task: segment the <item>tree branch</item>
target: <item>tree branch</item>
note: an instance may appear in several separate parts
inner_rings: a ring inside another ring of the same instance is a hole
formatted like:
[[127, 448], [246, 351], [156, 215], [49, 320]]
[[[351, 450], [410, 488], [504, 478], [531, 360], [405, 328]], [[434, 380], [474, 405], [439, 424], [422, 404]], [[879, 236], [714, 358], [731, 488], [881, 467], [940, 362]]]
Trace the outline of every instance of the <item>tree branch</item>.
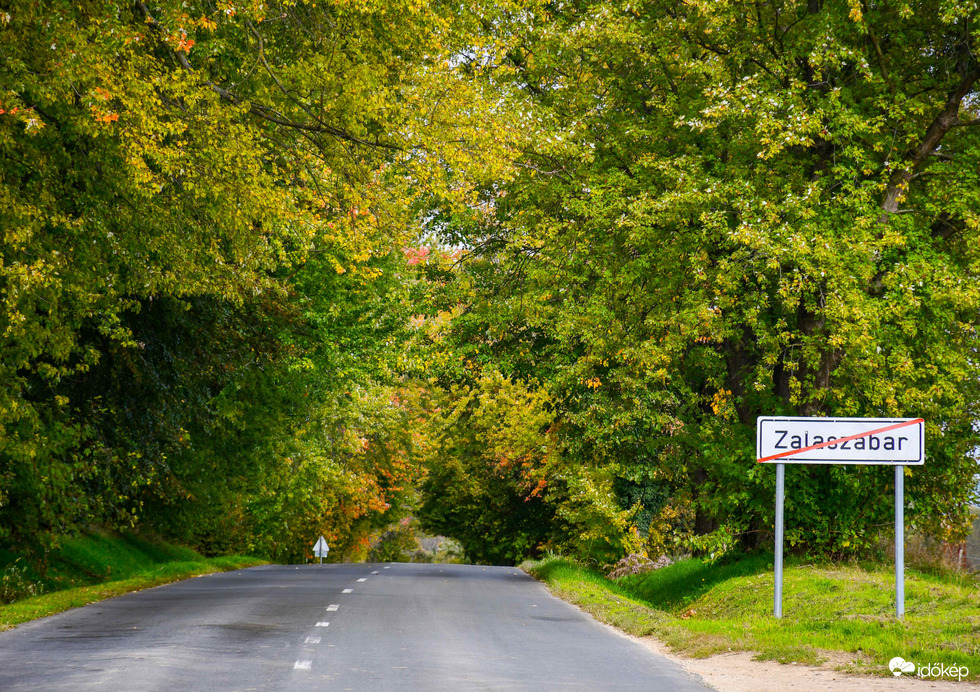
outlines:
[[909, 183], [914, 175], [937, 150], [947, 132], [959, 122], [958, 117], [959, 109], [963, 100], [970, 92], [980, 76], [980, 66], [974, 66], [971, 70], [966, 72], [955, 89], [948, 94], [944, 108], [930, 124], [918, 145], [910, 151], [906, 165], [895, 171], [889, 180], [882, 206], [883, 212], [879, 220], [884, 221], [898, 210], [899, 201], [906, 194]]
[[[325, 134], [354, 144], [400, 152], [403, 148], [397, 145], [380, 142], [377, 138], [374, 142], [358, 137], [347, 131], [327, 124], [314, 117], [315, 122], [299, 122], [291, 120], [271, 107], [250, 103], [248, 112], [252, 115], [268, 122], [304, 132]], [[242, 105], [242, 100], [210, 79], [205, 79], [204, 84], [222, 99], [235, 105]], [[162, 27], [151, 15], [145, 3], [138, 0], [135, 5], [148, 23], [157, 31], [161, 31]], [[188, 60], [185, 51], [171, 51], [179, 65], [188, 72], [195, 71]], [[309, 111], [295, 100], [282, 86], [276, 78], [272, 75], [280, 89], [309, 115]], [[260, 38], [260, 51], [263, 50]]]

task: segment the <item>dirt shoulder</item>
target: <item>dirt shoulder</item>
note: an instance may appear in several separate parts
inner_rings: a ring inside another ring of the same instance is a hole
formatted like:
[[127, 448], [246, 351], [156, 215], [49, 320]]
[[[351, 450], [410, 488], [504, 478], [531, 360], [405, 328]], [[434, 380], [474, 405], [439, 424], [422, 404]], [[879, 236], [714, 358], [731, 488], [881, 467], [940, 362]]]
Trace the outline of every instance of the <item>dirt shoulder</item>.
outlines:
[[783, 692], [787, 691], [868, 692], [963, 692], [980, 689], [980, 685], [970, 682], [959, 682], [902, 677], [887, 678], [853, 675], [838, 669], [851, 662], [841, 658], [837, 660], [831, 659], [820, 667], [754, 660], [752, 652], [731, 652], [700, 659], [679, 656], [654, 637], [630, 637], [657, 654], [663, 656], [680, 665], [689, 672], [699, 676], [709, 685], [722, 692]]

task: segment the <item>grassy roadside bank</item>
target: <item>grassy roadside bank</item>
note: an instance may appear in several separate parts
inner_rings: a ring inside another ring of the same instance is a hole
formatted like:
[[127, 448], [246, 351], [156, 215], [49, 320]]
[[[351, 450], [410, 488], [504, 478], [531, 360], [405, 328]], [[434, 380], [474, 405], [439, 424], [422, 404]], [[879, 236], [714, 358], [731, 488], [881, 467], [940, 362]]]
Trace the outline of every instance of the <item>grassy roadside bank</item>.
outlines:
[[772, 616], [773, 588], [771, 558], [756, 556], [726, 563], [686, 560], [656, 571], [612, 580], [567, 560], [554, 557], [522, 564], [523, 569], [548, 585], [555, 595], [575, 604], [598, 619], [636, 636], [655, 635], [677, 652], [699, 658], [731, 650], [756, 652], [758, 659], [816, 665], [828, 660], [847, 660], [845, 671], [891, 677], [887, 662], [898, 655], [919, 665], [935, 664], [969, 668], [964, 680], [980, 681], [980, 581], [973, 576], [908, 571], [906, 577], [907, 613], [901, 622], [893, 616], [893, 575], [885, 565], [788, 564], [784, 576], [784, 619], [777, 621]]
[[0, 595], [11, 602], [0, 606], [0, 632], [19, 624], [107, 598], [204, 574], [264, 564], [265, 560], [243, 556], [230, 556], [207, 558], [188, 548], [130, 535], [121, 536], [94, 534], [65, 540], [58, 549], [49, 554], [47, 568], [42, 575], [10, 554], [0, 554]]

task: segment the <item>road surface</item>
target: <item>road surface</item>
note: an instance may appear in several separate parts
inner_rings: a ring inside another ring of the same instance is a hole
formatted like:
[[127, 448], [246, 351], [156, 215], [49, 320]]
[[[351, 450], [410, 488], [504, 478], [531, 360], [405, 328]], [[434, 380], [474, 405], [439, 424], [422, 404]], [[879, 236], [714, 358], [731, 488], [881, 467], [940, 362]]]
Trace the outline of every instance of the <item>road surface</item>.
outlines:
[[474, 690], [661, 690], [668, 692], [702, 692], [708, 688], [674, 664], [596, 622], [573, 607], [551, 596], [544, 587], [516, 568], [419, 564], [268, 566], [204, 576], [127, 595], [26, 624], [0, 634], [0, 690], [84, 691], [301, 690], [409, 691]]

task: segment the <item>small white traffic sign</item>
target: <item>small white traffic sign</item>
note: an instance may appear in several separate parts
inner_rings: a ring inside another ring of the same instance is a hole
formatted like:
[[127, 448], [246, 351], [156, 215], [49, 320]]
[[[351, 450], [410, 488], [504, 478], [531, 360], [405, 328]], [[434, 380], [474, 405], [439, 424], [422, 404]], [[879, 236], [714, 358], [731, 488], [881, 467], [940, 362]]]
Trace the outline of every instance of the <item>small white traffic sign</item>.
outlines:
[[319, 558], [322, 564], [322, 558], [327, 556], [329, 551], [329, 547], [324, 537], [321, 535], [316, 543], [314, 547], [314, 555]]
[[924, 464], [924, 419], [781, 417], [758, 417], [757, 422], [757, 462], [764, 463], [919, 465]]

